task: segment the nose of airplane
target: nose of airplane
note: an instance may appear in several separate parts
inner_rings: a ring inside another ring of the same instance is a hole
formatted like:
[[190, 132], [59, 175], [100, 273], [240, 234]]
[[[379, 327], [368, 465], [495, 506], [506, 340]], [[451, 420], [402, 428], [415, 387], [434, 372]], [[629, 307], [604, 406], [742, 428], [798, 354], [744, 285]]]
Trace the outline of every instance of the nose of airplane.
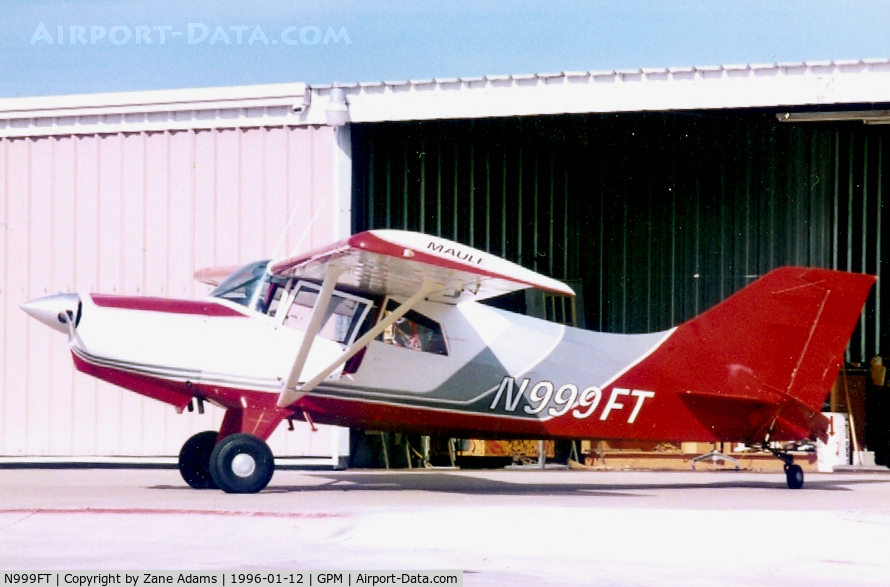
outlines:
[[75, 326], [79, 317], [80, 297], [76, 294], [58, 294], [32, 300], [21, 305], [21, 309], [41, 322], [54, 329], [67, 334], [69, 330], [67, 322], [69, 318], [75, 320]]

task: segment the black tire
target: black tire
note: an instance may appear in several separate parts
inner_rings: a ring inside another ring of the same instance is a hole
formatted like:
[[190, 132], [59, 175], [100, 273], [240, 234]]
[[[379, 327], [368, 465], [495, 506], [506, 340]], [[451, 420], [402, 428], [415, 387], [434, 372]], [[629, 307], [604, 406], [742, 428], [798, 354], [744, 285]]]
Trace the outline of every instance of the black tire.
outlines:
[[274, 459], [271, 451], [266, 443], [258, 437], [249, 434], [237, 433], [227, 437], [217, 444], [210, 457], [210, 473], [217, 486], [228, 493], [256, 493], [265, 488], [271, 479], [274, 472]]
[[210, 471], [210, 459], [219, 434], [215, 431], [205, 431], [194, 435], [185, 442], [179, 454], [178, 465], [182, 477], [189, 486], [196, 489], [213, 489], [217, 488]]
[[792, 464], [785, 467], [786, 478], [787, 484], [790, 489], [801, 489], [804, 484], [804, 474], [802, 468], [798, 465]]

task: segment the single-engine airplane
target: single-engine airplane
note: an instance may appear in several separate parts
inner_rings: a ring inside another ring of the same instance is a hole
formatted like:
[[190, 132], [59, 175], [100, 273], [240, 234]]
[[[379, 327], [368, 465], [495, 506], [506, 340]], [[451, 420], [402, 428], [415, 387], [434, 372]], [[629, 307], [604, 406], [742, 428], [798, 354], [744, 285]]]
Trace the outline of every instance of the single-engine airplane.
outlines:
[[[226, 409], [220, 430], [198, 433], [184, 443], [178, 469], [189, 486], [247, 494], [265, 489], [273, 474], [275, 460], [265, 441], [283, 420], [290, 419], [375, 430], [394, 430], [452, 437], [635, 439], [665, 441], [736, 441], [766, 446], [769, 441], [827, 438], [828, 420], [819, 410], [839, 370], [845, 348], [875, 278], [869, 275], [796, 267], [777, 268], [692, 320], [664, 332], [628, 335], [591, 332], [497, 309], [477, 301], [527, 287], [570, 296], [574, 292], [562, 283], [485, 252], [434, 236], [395, 230], [371, 230], [309, 253], [246, 265], [227, 276], [219, 269], [202, 270], [196, 277], [217, 287], [202, 301], [90, 294], [60, 294], [26, 302], [22, 307], [29, 315], [66, 334], [77, 370], [184, 410], [197, 398]], [[770, 448], [785, 464], [788, 487], [801, 488], [804, 474], [790, 454]]]

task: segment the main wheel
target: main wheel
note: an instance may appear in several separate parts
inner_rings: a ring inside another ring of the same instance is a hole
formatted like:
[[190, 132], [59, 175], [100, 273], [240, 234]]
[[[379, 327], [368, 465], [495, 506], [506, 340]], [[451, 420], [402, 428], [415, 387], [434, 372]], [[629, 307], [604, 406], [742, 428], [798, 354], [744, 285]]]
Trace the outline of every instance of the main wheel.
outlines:
[[228, 493], [257, 493], [267, 486], [274, 472], [274, 459], [271, 451], [266, 443], [258, 437], [249, 434], [237, 433], [226, 437], [216, 445], [210, 457], [210, 473], [217, 486]]
[[799, 489], [803, 487], [804, 483], [804, 474], [802, 469], [799, 465], [791, 464], [785, 467], [786, 478], [787, 484], [790, 489]]
[[210, 459], [217, 440], [218, 433], [214, 431], [205, 431], [194, 435], [185, 442], [179, 454], [178, 464], [181, 475], [189, 486], [196, 489], [213, 489], [217, 487], [210, 473]]

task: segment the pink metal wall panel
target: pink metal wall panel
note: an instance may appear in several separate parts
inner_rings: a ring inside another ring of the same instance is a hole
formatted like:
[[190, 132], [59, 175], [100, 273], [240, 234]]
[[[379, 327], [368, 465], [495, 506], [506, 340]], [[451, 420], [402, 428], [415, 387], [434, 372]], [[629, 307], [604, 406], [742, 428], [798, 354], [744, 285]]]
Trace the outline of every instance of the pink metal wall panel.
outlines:
[[[43, 138], [29, 141], [30, 153], [27, 169], [29, 176], [29, 193], [27, 214], [34, 220], [28, 225], [27, 250], [22, 252], [28, 257], [28, 291], [38, 291], [42, 295], [49, 294], [48, 285], [51, 281], [52, 257], [52, 176], [43, 169], [43, 165], [34, 162], [52, 163], [52, 140]], [[51, 337], [52, 332], [42, 332], [50, 329], [30, 328], [26, 338], [28, 358], [35, 357], [38, 361], [29, 361], [25, 397], [26, 412], [24, 425], [29, 432], [25, 449], [34, 454], [47, 454], [49, 439], [48, 421], [46, 417], [50, 404], [50, 397], [46, 390], [51, 389], [51, 369], [39, 367], [39, 361], [51, 362]]]
[[[6, 141], [6, 171], [4, 196], [6, 216], [3, 221], [7, 227], [4, 231], [6, 256], [4, 336], [6, 342], [3, 393], [3, 418], [4, 442], [14, 445], [19, 453], [23, 453], [30, 442], [27, 436], [28, 380], [29, 366], [28, 343], [31, 326], [17, 307], [19, 300], [27, 299], [30, 289], [28, 282], [31, 257], [29, 250], [29, 198], [25, 196], [30, 192], [29, 152], [31, 145], [29, 139]], [[35, 361], [46, 360], [46, 356], [34, 356]]]
[[[97, 291], [112, 293], [120, 293], [123, 277], [121, 265], [127, 261], [121, 254], [124, 233], [121, 229], [121, 210], [123, 202], [121, 170], [121, 135], [98, 135], [95, 142], [97, 161], [98, 183], [97, 204], [98, 210], [96, 277]], [[99, 403], [97, 423], [96, 450], [97, 454], [112, 454], [121, 446], [123, 425], [121, 419], [123, 394], [116, 390], [112, 393], [103, 393], [100, 389], [97, 396]]]
[[[299, 202], [311, 202], [312, 213], [298, 214], [288, 232], [288, 251], [298, 247], [305, 248], [307, 244], [331, 242], [336, 239], [331, 222], [324, 221], [333, 217], [337, 199], [333, 192], [333, 172], [334, 134], [330, 132], [319, 137], [319, 141], [308, 145], [290, 136], [288, 152], [290, 160], [288, 167], [299, 177], [310, 177], [309, 183], [292, 183], [293, 188], [290, 192], [291, 208], [296, 207]], [[330, 170], [326, 173], [319, 173], [314, 170]], [[313, 222], [313, 216], [317, 212], [317, 217]]]
[[1, 141], [0, 146], [0, 392], [0, 436], [0, 445], [5, 445], [9, 427], [6, 419], [7, 415], [7, 375], [8, 371], [7, 362], [7, 348], [8, 332], [7, 305], [9, 299], [7, 273], [8, 258], [11, 253], [8, 247], [9, 234], [10, 228], [8, 224], [9, 218], [9, 176], [8, 169], [9, 145], [7, 141]]
[[215, 134], [215, 148], [217, 155], [215, 162], [216, 188], [215, 240], [216, 244], [217, 258], [228, 259], [241, 259], [240, 244], [244, 237], [243, 232], [246, 228], [239, 222], [241, 211], [240, 161], [240, 144], [241, 130], [223, 130]]
[[[52, 247], [50, 277], [56, 289], [46, 292], [52, 294], [61, 291], [71, 291], [75, 282], [75, 250], [70, 244], [75, 242], [76, 227], [75, 216], [75, 200], [71, 195], [74, 173], [74, 141], [52, 138], [52, 166], [50, 172], [52, 179], [52, 242], [69, 244], [62, 247]], [[50, 444], [48, 450], [49, 454], [70, 454], [73, 449], [73, 428], [72, 423], [75, 403], [74, 390], [74, 373], [72, 369], [54, 368], [66, 365], [70, 360], [70, 355], [63, 340], [50, 340], [49, 345], [51, 352], [49, 364], [51, 397], [47, 420], [49, 427]]]
[[[74, 200], [75, 214], [75, 239], [73, 243], [54, 243], [53, 250], [72, 245], [75, 253], [75, 265], [74, 288], [79, 291], [91, 292], [98, 290], [99, 222], [99, 136], [76, 136], [71, 138], [75, 144], [74, 155], [74, 172], [70, 193]], [[99, 419], [97, 415], [102, 407], [107, 396], [118, 394], [117, 389], [111, 394], [100, 395], [98, 381], [82, 377], [75, 377], [73, 428], [73, 454], [98, 454]], [[43, 326], [29, 319], [29, 327], [33, 329]], [[108, 433], [103, 427], [102, 432]]]
[[292, 171], [288, 166], [288, 135], [268, 129], [263, 129], [262, 180], [261, 188], [265, 205], [263, 212], [264, 238], [262, 250], [274, 257], [283, 251], [275, 251], [280, 241], [283, 248], [285, 244], [281, 238], [285, 230], [288, 218], [282, 215], [279, 211], [289, 209], [288, 196], [289, 178]]
[[[217, 208], [215, 196], [217, 185], [217, 181], [215, 165], [216, 155], [215, 149], [216, 139], [216, 133], [209, 131], [199, 131], [194, 133], [194, 182], [195, 204], [195, 266], [199, 268], [225, 264], [225, 262], [217, 258], [215, 212]], [[204, 294], [210, 290], [205, 288]]]
[[[335, 239], [334, 216], [336, 197], [330, 193], [335, 131], [326, 127], [272, 128], [125, 133], [0, 140], [0, 368], [0, 456], [175, 455], [190, 433], [220, 426], [221, 412], [208, 405], [208, 414], [176, 414], [171, 408], [75, 373], [64, 337], [29, 318], [17, 307], [26, 300], [63, 291], [199, 297], [210, 289], [193, 281], [193, 272], [202, 267], [243, 263], [272, 255], [290, 217], [295, 219], [278, 254], [290, 251], [302, 238], [302, 249], [314, 248]], [[277, 432], [270, 441], [276, 454], [330, 455], [331, 434], [310, 434], [306, 425], [291, 433]]]
[[[241, 258], [261, 258], [272, 253], [264, 249], [265, 232], [263, 208], [265, 204], [263, 183], [264, 129], [255, 128], [241, 130], [238, 142], [239, 153], [238, 186], [239, 202], [240, 206], [238, 223], [241, 228], [240, 233], [239, 253]], [[249, 238], [255, 234], [260, 238]]]
[[[145, 295], [145, 237], [146, 233], [145, 192], [147, 174], [146, 163], [146, 136], [142, 134], [121, 136], [122, 213], [121, 218], [122, 241], [119, 254], [122, 260], [121, 279], [118, 288], [123, 294]], [[153, 424], [146, 421], [148, 417], [152, 418], [156, 430], [161, 430], [165, 411], [161, 406], [152, 406], [150, 400], [141, 396], [122, 398], [121, 417], [127, 429], [121, 437], [120, 452], [126, 455], [162, 454], [164, 443], [163, 435], [159, 433], [147, 435], [148, 426]]]

